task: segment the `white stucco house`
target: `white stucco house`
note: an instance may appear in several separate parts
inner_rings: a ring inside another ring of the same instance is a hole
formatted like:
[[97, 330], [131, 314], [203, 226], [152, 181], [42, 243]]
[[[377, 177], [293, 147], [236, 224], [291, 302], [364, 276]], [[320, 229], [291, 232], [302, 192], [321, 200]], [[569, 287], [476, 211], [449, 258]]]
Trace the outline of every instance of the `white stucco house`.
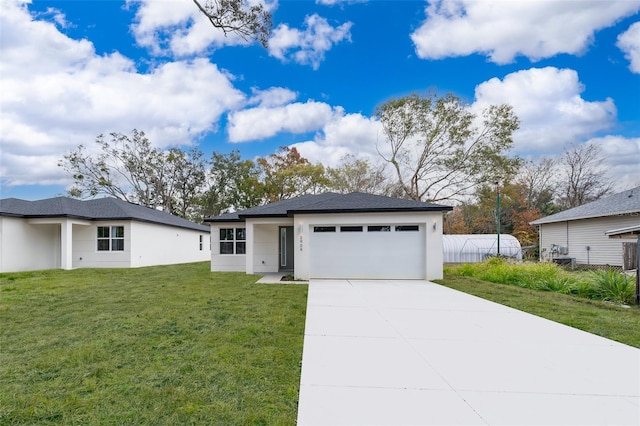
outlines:
[[102, 268], [123, 268], [205, 261], [210, 258], [210, 238], [208, 226], [199, 225], [168, 213], [113, 198], [106, 198], [83, 201], [66, 197], [56, 197], [34, 201], [11, 198], [0, 200], [0, 272], [11, 272], [46, 269]]
[[212, 240], [211, 271], [243, 271], [249, 274], [290, 273], [298, 279], [321, 278], [382, 279], [440, 279], [443, 274], [442, 223], [443, 212], [453, 209], [442, 205], [361, 193], [340, 194], [326, 193], [314, 195], [307, 195], [206, 219], [210, 223]]
[[539, 219], [530, 223], [539, 227], [540, 249], [540, 259], [548, 261], [558, 258], [570, 259], [579, 265], [600, 265], [623, 266], [623, 243], [636, 243], [635, 238], [625, 238], [611, 239], [606, 233], [612, 230], [640, 225], [640, 186], [632, 189]]

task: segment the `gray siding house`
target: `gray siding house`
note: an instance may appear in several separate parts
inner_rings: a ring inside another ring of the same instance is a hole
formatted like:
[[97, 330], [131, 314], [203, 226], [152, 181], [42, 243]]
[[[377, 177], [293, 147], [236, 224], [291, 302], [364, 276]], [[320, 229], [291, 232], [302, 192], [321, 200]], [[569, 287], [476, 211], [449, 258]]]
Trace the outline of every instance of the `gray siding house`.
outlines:
[[623, 243], [636, 243], [635, 238], [625, 239], [610, 239], [606, 233], [612, 230], [640, 225], [640, 186], [632, 189], [546, 217], [530, 222], [539, 227], [540, 243], [540, 261], [550, 261], [556, 258], [565, 258], [573, 260], [579, 265], [600, 265], [623, 266]]

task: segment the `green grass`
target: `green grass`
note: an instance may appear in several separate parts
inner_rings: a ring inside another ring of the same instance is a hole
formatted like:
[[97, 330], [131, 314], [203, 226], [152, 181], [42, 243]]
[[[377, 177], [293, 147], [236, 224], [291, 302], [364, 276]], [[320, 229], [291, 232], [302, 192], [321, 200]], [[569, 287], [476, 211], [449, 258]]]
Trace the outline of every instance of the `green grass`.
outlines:
[[493, 283], [466, 276], [446, 273], [444, 279], [436, 281], [445, 286], [511, 307], [567, 325], [636, 347], [640, 347], [640, 310], [636, 307], [624, 307], [610, 303], [546, 291], [525, 288], [509, 284]]
[[0, 424], [145, 424], [149, 425], [226, 424], [295, 424], [305, 317], [307, 285], [255, 285], [256, 277], [238, 273], [210, 273], [208, 262], [194, 264], [131, 269], [91, 269], [0, 274]]
[[568, 272], [554, 264], [545, 262], [537, 263], [529, 263], [515, 262], [502, 258], [495, 257], [480, 263], [472, 263], [450, 266], [444, 269], [450, 274], [472, 277], [489, 282], [514, 285], [525, 288], [569, 294], [592, 299], [615, 302], [621, 304], [633, 304], [635, 299], [635, 283], [632, 277], [614, 270], [607, 270], [587, 272]]

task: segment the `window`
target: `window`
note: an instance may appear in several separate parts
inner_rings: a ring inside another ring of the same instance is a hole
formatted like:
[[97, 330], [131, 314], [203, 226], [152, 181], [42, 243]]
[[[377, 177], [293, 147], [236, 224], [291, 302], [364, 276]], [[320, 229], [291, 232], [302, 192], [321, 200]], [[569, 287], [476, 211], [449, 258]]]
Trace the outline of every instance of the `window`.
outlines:
[[314, 228], [314, 232], [324, 233], [325, 232], [336, 232], [336, 227], [334, 226], [315, 226]]
[[390, 232], [391, 228], [390, 226], [368, 226], [367, 228], [368, 232]]
[[124, 251], [124, 226], [97, 226], [97, 251]]
[[203, 249], [203, 236], [201, 235], [199, 235], [199, 250], [202, 251]]
[[220, 254], [246, 254], [246, 232], [245, 228], [220, 228]]
[[417, 225], [400, 225], [395, 227], [395, 231], [397, 232], [414, 231], [419, 231], [419, 226]]
[[362, 232], [363, 230], [363, 226], [341, 226], [340, 228], [340, 232]]

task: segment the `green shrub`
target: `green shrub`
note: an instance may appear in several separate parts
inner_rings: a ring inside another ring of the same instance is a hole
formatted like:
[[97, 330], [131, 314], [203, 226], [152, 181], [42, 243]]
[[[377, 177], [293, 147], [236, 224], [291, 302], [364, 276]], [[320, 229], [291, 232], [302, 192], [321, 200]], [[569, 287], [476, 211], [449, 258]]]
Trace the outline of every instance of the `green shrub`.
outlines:
[[555, 264], [546, 262], [536, 263], [528, 263], [516, 262], [504, 258], [494, 257], [480, 263], [466, 264], [449, 267], [445, 271], [450, 274], [471, 277], [485, 281], [503, 284], [515, 285], [524, 288], [569, 294], [592, 299], [610, 301], [618, 303], [633, 303], [635, 293], [632, 279], [614, 270], [592, 272], [588, 274], [567, 272]]
[[635, 294], [635, 289], [633, 285], [631, 277], [614, 270], [605, 270], [601, 271], [595, 271], [590, 273], [591, 277], [592, 293], [591, 297], [596, 299], [621, 303], [633, 303]]
[[544, 277], [537, 281], [533, 288], [537, 290], [556, 292], [566, 294], [571, 294], [573, 289], [575, 285], [575, 281], [567, 276], [559, 276], [555, 277]]

